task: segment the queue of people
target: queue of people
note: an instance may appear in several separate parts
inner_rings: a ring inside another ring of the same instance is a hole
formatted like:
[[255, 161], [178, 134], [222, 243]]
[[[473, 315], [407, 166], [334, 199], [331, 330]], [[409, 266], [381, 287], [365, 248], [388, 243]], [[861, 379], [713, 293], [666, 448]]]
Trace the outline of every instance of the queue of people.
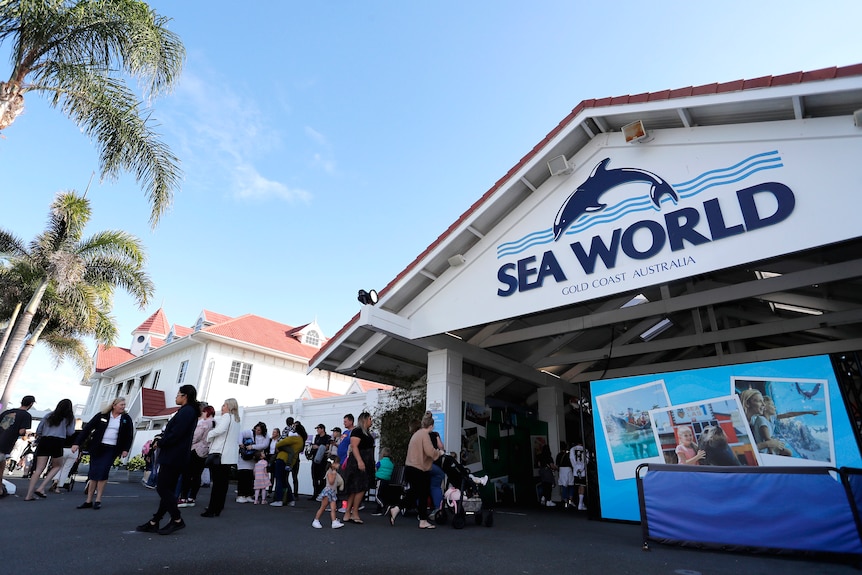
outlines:
[[[225, 508], [231, 470], [236, 467], [237, 503], [266, 504], [271, 493], [270, 506], [295, 505], [298, 485], [290, 483], [303, 453], [311, 465], [312, 494], [308, 499], [320, 502], [311, 526], [321, 528], [320, 518], [328, 510], [334, 530], [347, 524], [362, 525], [365, 521], [360, 515], [367, 493], [376, 487], [377, 498], [386, 504], [373, 515], [386, 515], [392, 526], [406, 506], [418, 512], [420, 529], [435, 529], [428, 515], [440, 506], [439, 494], [429, 510], [433, 475], [436, 491], [441, 491], [441, 479], [456, 467], [468, 473], [460, 464], [444, 462], [446, 455], [439, 434], [433, 431], [434, 419], [429, 411], [418, 424], [408, 444], [405, 473], [408, 491], [388, 489], [394, 466], [388, 448], [381, 448], [381, 462], [375, 462], [376, 435], [372, 431], [372, 415], [367, 412], [344, 415], [342, 428], [334, 426], [329, 434], [324, 424], [318, 424], [310, 438], [301, 423], [288, 416], [284, 428], [269, 432], [265, 423], [259, 422], [250, 429], [242, 429], [237, 401], [233, 398], [225, 399], [217, 416], [214, 407], [199, 403], [195, 386], [181, 385], [174, 401], [179, 408], [161, 432], [144, 449], [150, 460], [150, 480], [158, 495], [158, 506], [151, 518], [136, 527], [136, 531], [169, 535], [186, 527], [181, 510], [195, 506], [204, 470], [208, 470], [212, 483], [209, 501], [200, 516], [217, 519]], [[35, 468], [24, 501], [46, 498], [46, 489], [67, 464], [67, 449], [73, 462], [84, 449], [90, 454], [85, 500], [77, 509], [101, 509], [109, 472], [117, 457], [127, 458], [134, 434], [133, 423], [125, 409], [126, 400], [119, 396], [87, 422], [80, 432], [75, 432], [71, 400], [63, 400], [42, 420], [36, 433]], [[36, 400], [27, 395], [20, 408], [0, 414], [10, 425], [0, 430], [0, 479], [7, 455], [32, 425], [28, 412]], [[471, 480], [483, 485], [488, 479], [469, 476]], [[339, 502], [344, 518], [337, 519]]]

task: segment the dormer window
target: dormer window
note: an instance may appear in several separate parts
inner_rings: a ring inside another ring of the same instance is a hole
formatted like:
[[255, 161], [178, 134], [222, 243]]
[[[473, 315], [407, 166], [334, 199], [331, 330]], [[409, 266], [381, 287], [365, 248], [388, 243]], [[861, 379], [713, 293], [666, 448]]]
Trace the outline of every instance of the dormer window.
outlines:
[[203, 317], [199, 317], [195, 325], [194, 330], [196, 332], [200, 331], [202, 329], [203, 325]]
[[320, 338], [319, 333], [315, 330], [309, 330], [305, 335], [305, 343], [311, 346], [318, 347], [320, 344]]

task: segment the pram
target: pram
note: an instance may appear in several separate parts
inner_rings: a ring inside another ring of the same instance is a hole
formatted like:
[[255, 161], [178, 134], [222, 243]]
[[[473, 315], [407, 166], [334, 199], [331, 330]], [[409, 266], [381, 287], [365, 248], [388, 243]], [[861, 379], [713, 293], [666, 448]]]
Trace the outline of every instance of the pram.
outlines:
[[483, 502], [479, 492], [479, 485], [486, 486], [488, 479], [487, 475], [480, 478], [472, 475], [469, 470], [449, 455], [444, 455], [434, 463], [439, 465], [446, 475], [449, 485], [445, 492], [441, 507], [434, 515], [435, 522], [442, 525], [448, 521], [450, 514], [452, 518], [452, 526], [456, 529], [462, 529], [466, 524], [468, 516], [472, 515], [477, 526], [483, 524], [487, 527], [492, 527], [494, 522], [493, 509], [483, 510]]

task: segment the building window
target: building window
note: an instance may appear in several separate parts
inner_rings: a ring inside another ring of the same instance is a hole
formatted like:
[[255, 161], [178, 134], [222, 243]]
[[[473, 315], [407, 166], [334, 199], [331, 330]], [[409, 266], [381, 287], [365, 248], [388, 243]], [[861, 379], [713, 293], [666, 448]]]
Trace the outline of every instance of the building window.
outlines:
[[160, 375], [160, 370], [156, 370], [154, 374], [152, 386], [151, 388], [155, 390], [156, 389], [159, 381]]
[[229, 383], [248, 386], [252, 367], [252, 364], [236, 361], [232, 361], [229, 377]]
[[316, 330], [311, 330], [305, 335], [306, 344], [308, 345], [317, 347], [320, 343], [320, 336]]
[[188, 365], [188, 360], [184, 360], [180, 366], [179, 372], [177, 380], [177, 384], [183, 384], [185, 378]]

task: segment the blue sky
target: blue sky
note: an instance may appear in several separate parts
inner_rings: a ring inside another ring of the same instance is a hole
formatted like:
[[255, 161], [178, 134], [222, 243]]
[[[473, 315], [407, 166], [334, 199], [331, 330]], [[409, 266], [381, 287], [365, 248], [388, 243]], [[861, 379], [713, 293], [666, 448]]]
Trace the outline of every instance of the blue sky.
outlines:
[[[158, 289], [150, 305], [142, 312], [122, 293], [115, 301], [120, 346], [129, 346], [131, 330], [162, 305], [170, 322], [190, 326], [203, 308], [234, 316], [253, 313], [296, 326], [316, 320], [330, 337], [358, 311], [357, 289], [383, 288], [582, 100], [862, 63], [857, 23], [862, 21], [862, 3], [851, 1], [793, 2], [617, 2], [613, 4], [553, 1], [394, 2], [258, 2], [241, 5], [223, 0], [150, 1], [183, 39], [189, 57], [175, 93], [151, 103], [163, 137], [182, 161], [185, 183], [156, 230], [149, 229], [146, 198], [132, 178], [93, 183], [89, 190], [94, 215], [87, 233], [120, 228], [143, 238], [149, 253], [148, 269]], [[0, 226], [28, 240], [43, 229], [51, 201], [59, 190], [84, 190], [98, 162], [93, 147], [72, 122], [31, 93], [24, 114], [0, 136], [0, 165], [4, 166]], [[65, 396], [82, 403], [88, 394], [70, 363], [56, 370], [46, 353], [36, 351], [12, 397], [33, 392], [44, 410]]]

